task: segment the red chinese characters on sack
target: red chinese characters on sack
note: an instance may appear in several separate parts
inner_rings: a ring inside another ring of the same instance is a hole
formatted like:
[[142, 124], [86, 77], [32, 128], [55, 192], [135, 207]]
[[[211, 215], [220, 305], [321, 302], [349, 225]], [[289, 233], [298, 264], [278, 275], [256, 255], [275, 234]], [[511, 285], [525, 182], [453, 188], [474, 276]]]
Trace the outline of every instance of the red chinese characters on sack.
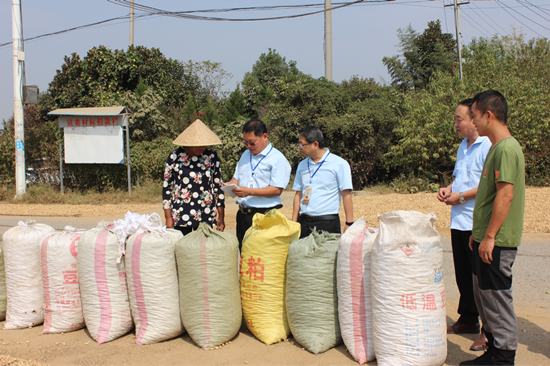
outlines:
[[73, 271], [63, 271], [63, 277], [64, 281], [63, 284], [66, 285], [78, 285], [78, 280], [77, 271], [75, 270]]
[[[416, 310], [418, 307], [416, 303], [417, 302], [416, 293], [410, 294], [405, 294], [405, 293], [401, 296], [400, 300], [402, 304], [402, 309]], [[436, 298], [436, 294], [419, 294], [421, 297], [423, 303], [422, 310], [437, 310]], [[441, 309], [445, 308], [445, 290], [439, 294], [441, 296], [442, 304]]]
[[[264, 281], [264, 273], [265, 265], [261, 263], [261, 259], [259, 256], [256, 261], [252, 255], [248, 260], [248, 270], [244, 274], [248, 275], [250, 280], [258, 280], [262, 282]], [[242, 265], [243, 258], [241, 256], [241, 268], [240, 275], [243, 276], [243, 272]]]

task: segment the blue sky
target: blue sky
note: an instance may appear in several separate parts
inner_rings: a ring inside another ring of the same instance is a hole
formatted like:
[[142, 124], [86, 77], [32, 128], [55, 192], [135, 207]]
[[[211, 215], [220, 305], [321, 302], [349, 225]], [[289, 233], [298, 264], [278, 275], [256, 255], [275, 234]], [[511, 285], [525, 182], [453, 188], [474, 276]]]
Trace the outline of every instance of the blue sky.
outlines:
[[[159, 16], [137, 19], [135, 25], [135, 44], [158, 48], [168, 57], [184, 61], [188, 60], [221, 62], [225, 70], [234, 75], [225, 87], [233, 89], [262, 53], [274, 48], [289, 60], [295, 60], [300, 70], [315, 77], [324, 76], [323, 34], [324, 20], [322, 13], [301, 18], [254, 22], [215, 22], [183, 19]], [[444, 1], [410, 0], [398, 0], [391, 2], [376, 2], [352, 6], [333, 11], [333, 79], [338, 82], [354, 75], [374, 78], [378, 81], [391, 81], [381, 60], [385, 56], [398, 54], [397, 30], [410, 25], [419, 32], [426, 28], [429, 21], [440, 19], [443, 30], [454, 34], [454, 21], [452, 7], [443, 8]], [[46, 91], [57, 70], [61, 68], [64, 56], [76, 52], [83, 58], [91, 47], [101, 45], [114, 49], [126, 49], [129, 41], [129, 21], [122, 20], [32, 41], [25, 42], [27, 84], [37, 84], [41, 91]], [[550, 2], [546, 0], [503, 0], [498, 1], [474, 1], [461, 6], [463, 39], [466, 45], [472, 38], [489, 37], [497, 33], [512, 33], [513, 28], [524, 33], [527, 38], [540, 37], [550, 38]], [[105, 0], [22, 0], [24, 37], [28, 38], [128, 14], [130, 9]], [[316, 4], [324, 1], [242, 0], [225, 1], [219, 0], [134, 0], [138, 3], [171, 11], [276, 5]], [[12, 44], [0, 48], [0, 119], [8, 119], [13, 113], [13, 69]], [[270, 17], [303, 13], [322, 8], [314, 8], [209, 14], [220, 17], [247, 18]], [[11, 14], [11, 2], [1, 1], [0, 6], [0, 44], [12, 41]]]

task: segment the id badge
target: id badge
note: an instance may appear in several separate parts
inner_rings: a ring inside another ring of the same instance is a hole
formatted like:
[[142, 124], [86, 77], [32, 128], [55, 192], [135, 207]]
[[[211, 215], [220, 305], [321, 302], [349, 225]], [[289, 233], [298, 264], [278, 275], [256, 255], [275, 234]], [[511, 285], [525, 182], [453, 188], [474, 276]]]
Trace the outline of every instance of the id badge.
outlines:
[[255, 181], [249, 181], [247, 185], [247, 188], [256, 188], [256, 184]]
[[311, 197], [312, 192], [312, 188], [310, 187], [309, 187], [305, 189], [303, 199], [301, 204], [308, 205]]

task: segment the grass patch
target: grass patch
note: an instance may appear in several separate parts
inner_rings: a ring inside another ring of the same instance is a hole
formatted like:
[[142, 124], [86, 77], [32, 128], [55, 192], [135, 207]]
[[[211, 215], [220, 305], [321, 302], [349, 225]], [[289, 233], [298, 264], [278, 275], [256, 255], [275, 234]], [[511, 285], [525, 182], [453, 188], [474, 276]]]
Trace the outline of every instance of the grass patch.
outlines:
[[3, 201], [7, 199], [9, 203], [46, 204], [64, 204], [75, 205], [86, 204], [95, 205], [125, 203], [146, 203], [157, 204], [162, 202], [162, 181], [145, 180], [139, 187], [133, 186], [131, 195], [128, 195], [128, 190], [116, 189], [108, 189], [101, 192], [94, 190], [83, 191], [66, 188], [64, 194], [61, 194], [59, 187], [51, 187], [47, 184], [43, 184], [28, 186], [25, 195], [19, 199], [15, 199], [15, 187], [5, 187], [0, 189], [0, 197]]

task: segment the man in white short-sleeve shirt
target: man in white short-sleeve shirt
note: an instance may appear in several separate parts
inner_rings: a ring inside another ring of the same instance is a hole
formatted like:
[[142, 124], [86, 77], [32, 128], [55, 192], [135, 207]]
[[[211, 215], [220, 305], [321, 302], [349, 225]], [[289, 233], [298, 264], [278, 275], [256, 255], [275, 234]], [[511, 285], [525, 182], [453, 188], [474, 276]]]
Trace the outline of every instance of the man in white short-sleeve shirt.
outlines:
[[[466, 99], [460, 103], [455, 112], [455, 127], [459, 136], [464, 138], [457, 151], [457, 158], [453, 174], [455, 180], [447, 187], [441, 188], [438, 195], [440, 201], [452, 206], [451, 213], [451, 237], [456, 280], [460, 295], [458, 310], [460, 317], [453, 325], [448, 327], [447, 333], [472, 333], [476, 334], [480, 332], [479, 313], [475, 302], [473, 286], [473, 253], [469, 247], [469, 239], [472, 233], [474, 205], [480, 178], [486, 157], [491, 147], [491, 142], [487, 137], [479, 135], [471, 114], [472, 99]], [[483, 333], [471, 346], [471, 350], [485, 350], [487, 339]]]
[[314, 228], [332, 233], [341, 233], [341, 227], [339, 213], [340, 205], [343, 200], [346, 222], [344, 231], [353, 224], [353, 207], [351, 193], [353, 187], [350, 166], [345, 160], [331, 153], [328, 148], [324, 148], [324, 138], [321, 130], [315, 126], [303, 127], [299, 132], [299, 150], [306, 158], [298, 166], [296, 173], [293, 189], [296, 193], [294, 198], [292, 219], [301, 224], [301, 238], [308, 236]]
[[288, 161], [281, 152], [272, 146], [268, 139], [267, 128], [261, 120], [250, 120], [243, 127], [243, 141], [248, 149], [242, 155], [236, 167], [234, 177], [226, 184], [235, 184], [240, 187], [232, 191], [238, 196], [237, 202], [239, 209], [236, 220], [237, 225], [236, 232], [239, 243], [239, 249], [241, 249], [244, 236], [246, 232], [252, 225], [253, 216], [257, 213], [264, 213], [275, 208], [282, 208], [280, 196], [289, 183], [291, 168]]

